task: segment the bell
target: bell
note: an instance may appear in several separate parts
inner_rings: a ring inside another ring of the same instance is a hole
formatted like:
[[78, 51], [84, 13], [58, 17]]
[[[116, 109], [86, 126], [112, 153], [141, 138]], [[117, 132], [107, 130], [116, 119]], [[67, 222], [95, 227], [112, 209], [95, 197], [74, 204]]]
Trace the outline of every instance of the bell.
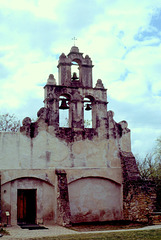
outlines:
[[86, 108], [85, 109], [86, 111], [90, 111], [92, 109], [91, 104], [86, 104]]
[[69, 107], [66, 102], [67, 100], [66, 99], [62, 99], [61, 105], [60, 105], [59, 109], [66, 110], [64, 109], [69, 109]]
[[79, 79], [77, 76], [76, 72], [73, 72], [73, 75], [71, 79], [74, 81], [75, 80]]

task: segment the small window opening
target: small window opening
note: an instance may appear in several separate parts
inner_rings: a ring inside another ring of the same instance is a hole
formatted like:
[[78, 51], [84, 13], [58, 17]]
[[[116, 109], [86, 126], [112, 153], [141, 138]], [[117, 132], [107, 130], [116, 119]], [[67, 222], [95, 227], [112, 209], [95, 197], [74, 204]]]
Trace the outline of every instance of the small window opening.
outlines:
[[69, 99], [66, 98], [68, 97], [60, 96], [59, 101], [59, 127], [69, 127]]
[[73, 61], [72, 63], [71, 70], [71, 79], [74, 81], [78, 81], [79, 79], [79, 67], [78, 63]]
[[84, 128], [92, 128], [92, 103], [90, 99], [88, 98], [84, 98]]

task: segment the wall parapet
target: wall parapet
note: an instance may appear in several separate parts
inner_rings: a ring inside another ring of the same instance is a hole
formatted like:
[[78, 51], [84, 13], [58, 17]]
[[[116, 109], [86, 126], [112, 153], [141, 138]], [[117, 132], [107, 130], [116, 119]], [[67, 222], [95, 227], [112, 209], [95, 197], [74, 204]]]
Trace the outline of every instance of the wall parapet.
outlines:
[[135, 180], [135, 181], [140, 180], [141, 180], [141, 179], [138, 167], [136, 163], [136, 161], [134, 155], [130, 152], [120, 151], [121, 164], [122, 166], [123, 172], [123, 176], [124, 182]]

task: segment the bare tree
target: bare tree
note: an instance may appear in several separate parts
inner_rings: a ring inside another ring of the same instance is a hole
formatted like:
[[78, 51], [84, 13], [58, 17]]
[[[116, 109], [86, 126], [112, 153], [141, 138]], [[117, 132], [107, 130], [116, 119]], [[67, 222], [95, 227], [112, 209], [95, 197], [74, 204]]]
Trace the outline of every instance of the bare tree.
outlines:
[[10, 132], [17, 132], [20, 127], [20, 120], [18, 120], [16, 116], [13, 114], [12, 114], [7, 113], [5, 114], [0, 115], [0, 131], [3, 132], [1, 131]]
[[136, 156], [136, 161], [141, 175], [142, 179], [147, 180], [149, 179], [154, 181], [156, 189], [157, 198], [156, 199], [156, 209], [157, 211], [161, 211], [161, 136], [156, 142], [156, 146], [153, 152], [146, 155], [145, 158], [142, 159], [138, 156]]
[[154, 158], [154, 154], [152, 153], [148, 153], [143, 159], [138, 156], [137, 154], [136, 159], [136, 160], [142, 179], [153, 179], [155, 175], [156, 168], [156, 164]]

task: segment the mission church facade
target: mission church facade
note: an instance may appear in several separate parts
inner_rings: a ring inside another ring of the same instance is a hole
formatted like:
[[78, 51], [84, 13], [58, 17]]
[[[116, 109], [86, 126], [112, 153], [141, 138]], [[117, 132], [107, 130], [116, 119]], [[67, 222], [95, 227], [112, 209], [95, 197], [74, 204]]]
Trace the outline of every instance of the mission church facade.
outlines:
[[[19, 132], [14, 133], [0, 132], [0, 147], [1, 151], [0, 160], [0, 186], [1, 190], [0, 199], [0, 221], [5, 224], [8, 217], [8, 223], [12, 225], [21, 224], [33, 224], [33, 223], [66, 225], [72, 223], [98, 221], [125, 220], [147, 220], [147, 216], [153, 209], [152, 196], [154, 196], [153, 190], [148, 185], [148, 192], [142, 186], [141, 180], [134, 156], [131, 152], [130, 130], [126, 121], [116, 123], [113, 118], [114, 113], [111, 111], [107, 111], [107, 91], [104, 87], [102, 82], [99, 78], [93, 88], [92, 70], [93, 66], [90, 57], [87, 55], [84, 57], [77, 47], [73, 46], [67, 56], [64, 53], [60, 55], [58, 65], [58, 73], [59, 77], [57, 85], [54, 77], [51, 73], [44, 88], [44, 106], [37, 113], [38, 118], [36, 122], [32, 122], [29, 116], [25, 118]], [[62, 111], [67, 112], [67, 127], [60, 126], [60, 114]], [[73, 62], [77, 64], [79, 68], [79, 72], [78, 76], [71, 72]], [[85, 120], [86, 112], [90, 113], [91, 119], [91, 123], [89, 127], [85, 126]]]

